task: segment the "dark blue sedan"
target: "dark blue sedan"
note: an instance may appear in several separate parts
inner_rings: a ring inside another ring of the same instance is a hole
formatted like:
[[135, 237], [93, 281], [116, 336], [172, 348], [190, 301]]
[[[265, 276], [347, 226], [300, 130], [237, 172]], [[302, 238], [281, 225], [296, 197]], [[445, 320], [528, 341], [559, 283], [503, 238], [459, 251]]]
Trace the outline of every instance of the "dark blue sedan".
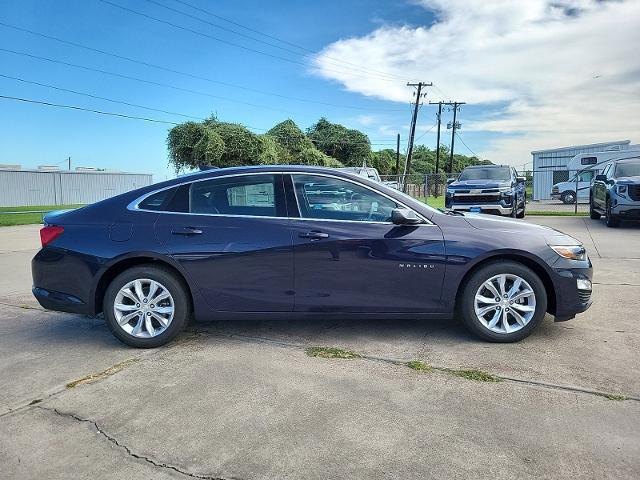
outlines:
[[47, 215], [41, 234], [42, 248], [32, 261], [33, 293], [43, 307], [53, 310], [94, 315], [102, 313], [111, 332], [124, 343], [137, 347], [157, 347], [175, 338], [193, 316], [196, 322], [217, 319], [341, 317], [450, 318], [457, 315], [478, 337], [495, 342], [513, 342], [528, 336], [541, 322], [548, 311], [558, 321], [567, 320], [590, 307], [592, 266], [582, 245], [573, 238], [552, 229], [497, 217], [436, 210], [398, 191], [361, 177], [333, 169], [295, 166], [264, 166], [210, 170], [139, 189], [77, 210]]

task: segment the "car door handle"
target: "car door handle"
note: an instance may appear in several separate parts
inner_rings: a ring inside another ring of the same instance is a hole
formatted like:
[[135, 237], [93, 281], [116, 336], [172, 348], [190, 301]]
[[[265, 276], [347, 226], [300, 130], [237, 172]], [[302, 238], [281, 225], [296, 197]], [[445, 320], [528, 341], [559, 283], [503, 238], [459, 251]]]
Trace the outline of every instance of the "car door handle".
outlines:
[[300, 233], [299, 236], [301, 238], [307, 238], [312, 240], [316, 240], [328, 238], [329, 234], [323, 232], [317, 231], [310, 231], [308, 232]]
[[191, 227], [187, 227], [175, 228], [170, 232], [174, 235], [182, 235], [186, 236], [195, 235], [199, 235], [203, 233], [203, 230], [200, 229], [195, 227]]

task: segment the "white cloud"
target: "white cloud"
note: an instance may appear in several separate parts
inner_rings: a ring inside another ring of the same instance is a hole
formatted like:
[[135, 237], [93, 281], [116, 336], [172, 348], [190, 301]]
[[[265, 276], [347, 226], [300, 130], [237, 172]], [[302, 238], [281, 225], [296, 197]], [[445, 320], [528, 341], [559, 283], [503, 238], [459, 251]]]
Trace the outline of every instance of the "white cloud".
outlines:
[[363, 75], [360, 70], [337, 67], [337, 59], [413, 80], [433, 81], [438, 89], [428, 89], [433, 99], [444, 97], [486, 107], [484, 117], [466, 121], [464, 129], [491, 133], [489, 146], [480, 154], [497, 161], [521, 164], [529, 160], [531, 149], [631, 138], [634, 142], [640, 141], [640, 30], [640, 2], [636, 0], [609, 2], [582, 0], [553, 1], [537, 0], [421, 0], [421, 4], [436, 14], [434, 24], [418, 27], [383, 26], [363, 37], [340, 40], [326, 47], [317, 58], [314, 66], [318, 74], [341, 83], [348, 90], [383, 99], [404, 102], [409, 99], [410, 91], [402, 79], [392, 81], [380, 75]]

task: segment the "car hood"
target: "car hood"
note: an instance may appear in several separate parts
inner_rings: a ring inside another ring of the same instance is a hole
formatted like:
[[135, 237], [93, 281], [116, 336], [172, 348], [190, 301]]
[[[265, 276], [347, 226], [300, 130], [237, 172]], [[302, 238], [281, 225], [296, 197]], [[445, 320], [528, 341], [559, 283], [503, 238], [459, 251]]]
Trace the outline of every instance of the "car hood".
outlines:
[[506, 181], [488, 180], [465, 180], [461, 181], [456, 181], [449, 184], [449, 188], [459, 188], [478, 189], [482, 189], [497, 188], [510, 185], [510, 183]]
[[560, 245], [581, 245], [580, 241], [558, 230], [545, 226], [525, 222], [521, 220], [510, 219], [491, 215], [475, 214], [464, 214], [464, 217], [468, 224], [474, 228], [481, 230], [488, 230], [494, 232], [507, 232], [544, 238], [547, 244]]

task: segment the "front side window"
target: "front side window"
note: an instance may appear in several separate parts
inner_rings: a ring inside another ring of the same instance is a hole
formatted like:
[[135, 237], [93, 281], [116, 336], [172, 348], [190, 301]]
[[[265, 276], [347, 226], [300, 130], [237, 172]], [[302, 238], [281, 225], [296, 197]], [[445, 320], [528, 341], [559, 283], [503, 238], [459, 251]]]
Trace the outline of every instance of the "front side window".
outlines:
[[615, 175], [618, 178], [623, 177], [640, 176], [640, 159], [637, 161], [620, 163], [616, 164]]
[[396, 202], [378, 193], [357, 184], [337, 178], [312, 175], [293, 175], [293, 182], [302, 218], [358, 221], [391, 222], [392, 211], [399, 206]]
[[202, 214], [243, 215], [256, 216], [284, 216], [283, 196], [277, 182], [281, 176], [271, 175], [241, 175], [232, 177], [214, 178], [209, 180], [193, 183], [190, 188], [189, 201], [191, 213]]

